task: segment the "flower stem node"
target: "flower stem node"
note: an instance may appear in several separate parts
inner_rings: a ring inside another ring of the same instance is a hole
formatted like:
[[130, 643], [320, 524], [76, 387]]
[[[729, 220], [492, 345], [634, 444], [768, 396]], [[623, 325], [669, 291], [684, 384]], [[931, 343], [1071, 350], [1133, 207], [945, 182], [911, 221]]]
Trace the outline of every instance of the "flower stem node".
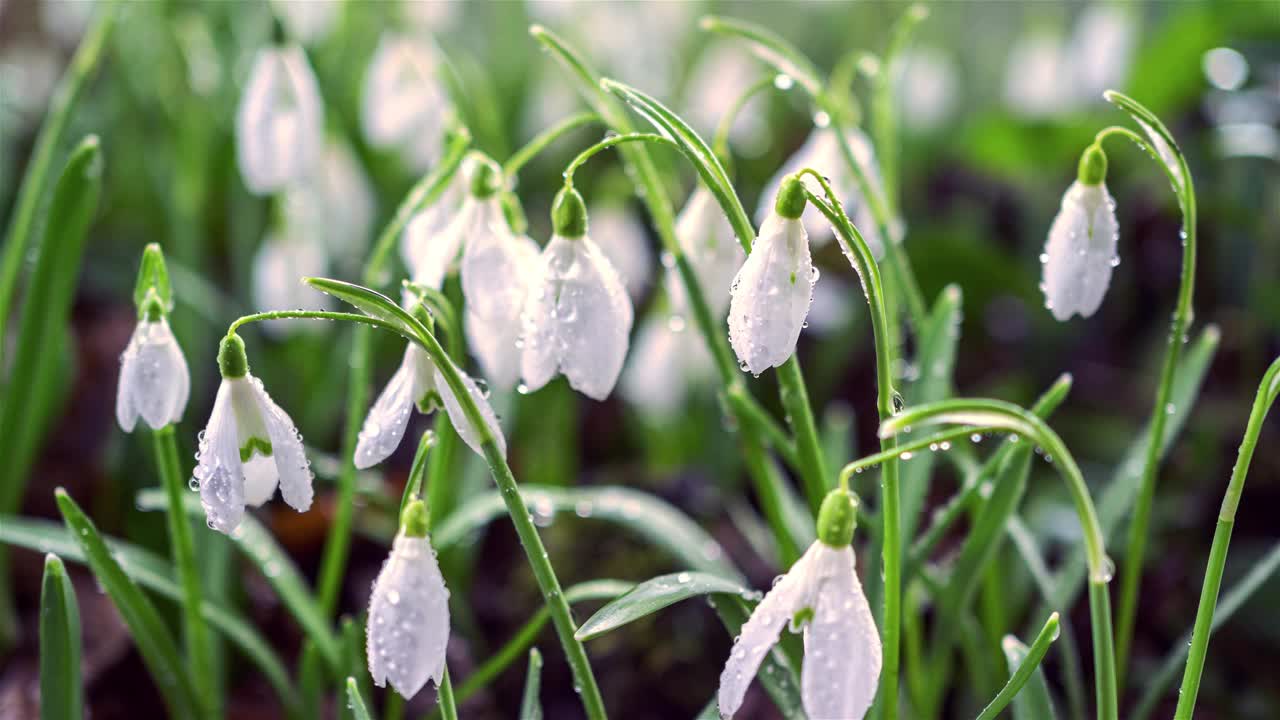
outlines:
[[501, 168], [489, 157], [479, 153], [472, 153], [472, 169], [470, 179], [470, 196], [480, 199], [492, 197], [502, 188], [502, 175]]
[[416, 498], [408, 503], [401, 514], [401, 529], [404, 536], [411, 538], [426, 538], [428, 533], [429, 515], [425, 501]]
[[220, 343], [218, 355], [218, 365], [222, 378], [231, 379], [245, 377], [248, 373], [248, 363], [243, 340], [236, 334], [232, 333], [224, 337]]
[[554, 234], [569, 239], [585, 237], [587, 230], [587, 212], [584, 200], [574, 187], [566, 185], [558, 193], [553, 203], [552, 212], [552, 218]]
[[803, 214], [807, 203], [804, 186], [797, 175], [790, 175], [783, 180], [776, 197], [775, 206], [775, 211], [779, 216], [789, 219], [799, 219]]
[[817, 524], [817, 536], [825, 544], [834, 548], [846, 547], [851, 544], [857, 521], [857, 508], [859, 503], [856, 495], [841, 488], [830, 491], [821, 504]]
[[1101, 146], [1095, 143], [1090, 145], [1082, 154], [1078, 167], [1078, 181], [1084, 185], [1095, 186], [1102, 184], [1106, 180], [1107, 164], [1107, 158]]

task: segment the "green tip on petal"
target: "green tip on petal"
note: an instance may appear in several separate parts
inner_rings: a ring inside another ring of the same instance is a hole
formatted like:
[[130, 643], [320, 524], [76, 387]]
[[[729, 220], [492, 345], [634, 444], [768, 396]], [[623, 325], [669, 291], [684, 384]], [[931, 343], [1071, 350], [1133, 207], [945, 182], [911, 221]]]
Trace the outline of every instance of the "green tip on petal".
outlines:
[[223, 338], [219, 345], [218, 360], [219, 369], [222, 377], [229, 379], [240, 378], [248, 375], [248, 363], [243, 340], [236, 334], [229, 334]]
[[805, 209], [807, 202], [804, 186], [797, 175], [790, 175], [784, 179], [778, 192], [775, 204], [775, 210], [778, 215], [790, 219], [797, 219], [801, 217]]
[[1107, 157], [1099, 144], [1092, 144], [1085, 150], [1080, 159], [1078, 167], [1078, 180], [1085, 185], [1096, 186], [1101, 184], [1105, 181], [1107, 169]]
[[401, 527], [403, 534], [407, 537], [422, 538], [427, 536], [428, 532], [429, 516], [425, 502], [419, 498], [409, 502], [405, 507], [401, 515]]
[[473, 197], [480, 198], [487, 198], [492, 196], [501, 189], [502, 181], [501, 169], [496, 162], [487, 156], [477, 152], [472, 154], [473, 164], [473, 169], [471, 177], [470, 192]]
[[587, 213], [584, 200], [574, 187], [566, 185], [558, 193], [553, 203], [552, 212], [552, 218], [554, 234], [567, 238], [576, 238], [585, 237], [587, 230]]
[[857, 520], [858, 501], [856, 495], [846, 490], [838, 488], [829, 492], [822, 502], [818, 515], [817, 530], [818, 538], [825, 544], [834, 548], [844, 547], [851, 544]]
[[147, 291], [143, 300], [138, 307], [138, 313], [139, 319], [148, 322], [158, 322], [166, 316], [167, 310], [159, 294], [154, 287], [150, 287]]
[[135, 287], [134, 302], [141, 316], [144, 303], [147, 299], [149, 291], [153, 291], [157, 294], [163, 309], [166, 313], [173, 308], [173, 303], [170, 283], [162, 248], [156, 243], [150, 243], [145, 247]]

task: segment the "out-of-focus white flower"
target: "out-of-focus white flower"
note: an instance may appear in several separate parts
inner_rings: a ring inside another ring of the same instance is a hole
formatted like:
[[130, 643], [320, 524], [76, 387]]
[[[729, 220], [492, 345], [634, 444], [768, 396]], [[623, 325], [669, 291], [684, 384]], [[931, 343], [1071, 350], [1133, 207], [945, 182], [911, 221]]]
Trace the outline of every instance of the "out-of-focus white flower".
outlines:
[[[855, 556], [851, 547], [852, 527], [845, 533], [824, 532], [823, 513], [820, 514], [818, 539], [783, 577], [778, 579], [743, 626], [721, 676], [717, 704], [722, 717], [731, 717], [740, 707], [748, 687], [763, 660], [777, 642], [784, 624], [793, 632], [803, 632], [804, 654], [801, 676], [803, 708], [810, 718], [862, 719], [874, 699], [882, 663], [882, 647], [874, 619], [855, 570]], [[831, 494], [822, 506], [826, 511], [831, 500]]]
[[310, 45], [324, 39], [334, 27], [342, 10], [342, 3], [336, 0], [271, 0], [272, 11], [280, 18], [291, 37], [306, 45]]
[[71, 48], [76, 46], [88, 28], [94, 12], [98, 7], [98, 3], [90, 0], [73, 1], [64, 1], [42, 2], [37, 4], [41, 26], [64, 47]]
[[450, 110], [448, 95], [439, 76], [439, 58], [436, 50], [429, 42], [418, 37], [388, 32], [383, 34], [367, 71], [361, 109], [361, 118], [364, 134], [372, 146], [404, 151], [414, 169], [421, 169], [434, 163], [439, 156], [441, 138]]
[[208, 424], [200, 437], [194, 478], [197, 482], [209, 527], [230, 534], [241, 522], [246, 504], [259, 506], [271, 498], [278, 484], [284, 501], [300, 512], [308, 511], [313, 499], [313, 474], [303, 448], [301, 436], [289, 416], [269, 397], [259, 380], [249, 373], [242, 340], [237, 335], [223, 338], [219, 352], [219, 365], [223, 377]]
[[691, 388], [709, 377], [713, 368], [711, 359], [699, 336], [683, 328], [683, 319], [678, 317], [674, 319], [661, 312], [653, 312], [641, 323], [629, 358], [620, 380], [620, 390], [625, 399], [647, 417], [663, 420], [673, 417], [682, 409], [684, 399]]
[[1136, 28], [1131, 8], [1121, 4], [1095, 2], [1084, 10], [1077, 21], [1071, 42], [1071, 69], [1074, 79], [1074, 91], [1081, 103], [1100, 102], [1106, 89], [1121, 89], [1127, 78], [1136, 39]]
[[[454, 428], [467, 445], [482, 455], [479, 433], [473, 427], [441, 373], [423, 349], [409, 342], [401, 364], [371, 408], [359, 433], [354, 462], [357, 468], [364, 469], [380, 463], [392, 454], [401, 442], [415, 404], [421, 412], [431, 412], [439, 401], [444, 407]], [[473, 379], [458, 369], [464, 387], [479, 409], [502, 454], [506, 455], [506, 442], [492, 407]]]
[[626, 355], [633, 318], [633, 308], [622, 281], [603, 253], [586, 234], [586, 211], [580, 195], [572, 188], [564, 188], [556, 199], [553, 216], [556, 232], [544, 250], [532, 279], [522, 318], [523, 323], [521, 367], [523, 380], [528, 390], [540, 389], [557, 374], [563, 374], [574, 389], [596, 400], [603, 400], [610, 394], [618, 378]]
[[346, 263], [359, 263], [367, 246], [376, 208], [373, 190], [356, 157], [345, 143], [331, 137], [325, 146], [316, 175], [305, 182], [291, 186], [285, 192], [285, 223], [295, 229], [294, 235], [322, 239], [331, 256]]
[[[693, 70], [683, 93], [691, 122], [708, 139], [718, 129], [723, 115], [728, 112], [744, 90], [761, 75], [759, 62], [731, 42], [714, 42], [702, 54]], [[746, 107], [733, 120], [729, 133], [730, 139], [738, 146], [747, 145], [749, 150], [758, 150], [767, 136], [763, 113], [749, 111], [755, 104], [764, 101], [762, 94], [751, 98]]]
[[1032, 118], [1043, 118], [1058, 114], [1070, 108], [1076, 101], [1075, 87], [1068, 54], [1061, 38], [1052, 34], [1037, 32], [1021, 38], [1015, 42], [1008, 55], [1004, 89], [1004, 98], [1009, 107], [1019, 114]]
[[[732, 281], [745, 259], [745, 254], [729, 222], [710, 190], [700, 184], [694, 191], [677, 217], [675, 232], [682, 252], [693, 267], [703, 293], [713, 317], [720, 318], [728, 307]], [[675, 312], [685, 313], [688, 300], [683, 283], [677, 277], [667, 284]]]
[[315, 170], [322, 152], [324, 140], [323, 106], [316, 79], [301, 47], [294, 45], [264, 47], [257, 52], [239, 107], [236, 120], [237, 160], [246, 186], [252, 193], [262, 195], [271, 194], [304, 180]]
[[483, 199], [469, 199], [468, 212], [460, 213], [458, 223], [466, 223], [455, 230], [463, 245], [460, 275], [466, 306], [466, 333], [471, 350], [479, 360], [485, 376], [493, 386], [506, 390], [514, 387], [520, 376], [520, 362], [517, 344], [521, 331], [521, 313], [531, 278], [539, 261], [539, 248], [533, 240], [523, 235], [517, 236], [509, 229], [497, 194]]
[[654, 260], [645, 228], [634, 212], [629, 212], [625, 207], [614, 205], [593, 206], [590, 213], [592, 228], [592, 237], [617, 271], [633, 300], [638, 300], [649, 285], [653, 272]]
[[388, 682], [407, 700], [416, 695], [430, 678], [439, 686], [445, 670], [446, 651], [450, 629], [448, 603], [449, 594], [439, 569], [434, 549], [427, 534], [427, 511], [421, 500], [414, 500], [406, 508], [400, 530], [394, 539], [392, 549], [374, 584], [369, 606], [367, 630], [367, 653], [370, 675], [377, 686], [385, 687]]
[[1115, 204], [1103, 183], [1088, 185], [1077, 179], [1064, 195], [1060, 209], [1049, 231], [1045, 252], [1041, 257], [1043, 265], [1043, 289], [1046, 299], [1046, 306], [1057, 320], [1064, 321], [1077, 313], [1087, 318], [1097, 310], [1109, 285], [1113, 268], [1119, 262], [1117, 253], [1118, 225], [1114, 210]]
[[[815, 128], [800, 149], [791, 156], [764, 187], [756, 214], [756, 222], [762, 222], [773, 209], [772, 204], [783, 179], [808, 167], [818, 171], [828, 178], [833, 191], [839, 196], [847, 214], [862, 234], [876, 257], [883, 256], [883, 243], [869, 203], [865, 197], [841, 150], [836, 130], [829, 128]], [[883, 196], [883, 184], [873, 146], [868, 136], [856, 127], [845, 130], [845, 136], [858, 163], [875, 193]], [[807, 207], [803, 219], [805, 228], [815, 245], [820, 246], [832, 239], [834, 233], [827, 219], [815, 207]], [[802, 181], [817, 194], [822, 194], [822, 187], [814, 180], [806, 176]]]
[[0, 49], [0, 141], [9, 142], [17, 141], [26, 125], [33, 125], [42, 115], [47, 107], [64, 64], [63, 59], [55, 48], [45, 45], [28, 44], [24, 41], [15, 41]]
[[412, 217], [401, 234], [400, 249], [402, 258], [411, 272], [417, 269], [432, 253], [431, 247], [456, 216], [467, 198], [473, 163], [465, 158], [435, 201]]
[[899, 78], [894, 87], [900, 97], [902, 122], [908, 128], [919, 131], [931, 131], [944, 126], [954, 112], [959, 86], [959, 80], [954, 69], [954, 63], [941, 49], [927, 48], [913, 48], [904, 52], [899, 62]]
[[[791, 357], [808, 313], [818, 273], [812, 263], [805, 227], [799, 218], [784, 217], [776, 211], [766, 218], [750, 254], [734, 279], [731, 288], [731, 301], [728, 319], [730, 342], [744, 370], [758, 375], [768, 368], [782, 365]], [[797, 186], [800, 182], [790, 178]]]
[[[301, 228], [285, 228], [283, 233], [269, 234], [255, 254], [252, 271], [252, 296], [257, 307], [267, 309], [326, 309], [333, 305], [330, 297], [313, 292], [300, 282], [303, 277], [323, 276], [327, 270], [328, 260], [325, 250], [314, 238], [308, 238]], [[263, 325], [271, 333], [282, 335], [298, 332], [314, 332], [321, 329], [313, 323], [305, 323], [271, 320]]]
[[190, 381], [188, 367], [183, 354], [163, 314], [144, 314], [138, 323], [122, 356], [116, 408], [117, 419], [123, 431], [132, 432], [140, 416], [151, 429], [158, 430], [181, 419], [189, 397]]

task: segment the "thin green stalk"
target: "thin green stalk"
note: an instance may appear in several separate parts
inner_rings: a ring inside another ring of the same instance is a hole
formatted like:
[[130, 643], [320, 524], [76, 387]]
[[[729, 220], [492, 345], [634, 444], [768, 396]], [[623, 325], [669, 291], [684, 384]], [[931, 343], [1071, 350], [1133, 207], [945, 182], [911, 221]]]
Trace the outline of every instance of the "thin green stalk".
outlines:
[[624, 134], [612, 135], [588, 147], [582, 151], [566, 166], [563, 175], [566, 185], [573, 186], [573, 178], [577, 170], [595, 155], [605, 150], [627, 143], [650, 143], [679, 149], [679, 145], [668, 137], [655, 133], [648, 133], [634, 132]]
[[797, 457], [799, 469], [811, 510], [815, 517], [821, 504], [832, 484], [832, 480], [827, 470], [825, 456], [797, 355], [793, 354], [777, 371], [781, 402], [796, 439]]
[[1050, 647], [1059, 634], [1059, 614], [1055, 611], [1049, 618], [1028, 651], [1021, 663], [1005, 685], [986, 708], [978, 715], [976, 720], [995, 720], [1003, 708], [1007, 706], [1030, 679]]
[[215, 678], [210, 640], [203, 614], [203, 595], [199, 567], [196, 559], [190, 520], [183, 506], [183, 495], [186, 490], [173, 425], [168, 425], [153, 433], [153, 447], [157, 465], [168, 503], [166, 514], [173, 560], [183, 592], [184, 637], [186, 642], [187, 659], [196, 692], [214, 716], [221, 715], [221, 701], [212, 684]]
[[442, 716], [444, 720], [458, 720], [458, 714], [452, 685], [447, 665], [444, 669], [443, 675], [439, 690], [439, 704]]
[[871, 109], [874, 121], [873, 128], [876, 146], [879, 151], [879, 163], [888, 212], [895, 216], [898, 211], [900, 188], [898, 170], [899, 151], [897, 117], [897, 100], [892, 83], [895, 78], [895, 69], [915, 29], [929, 14], [928, 8], [920, 4], [913, 4], [901, 15], [892, 28], [890, 42], [873, 82]]
[[1263, 376], [1221, 507], [1204, 580], [1191, 643], [1174, 720], [1191, 720], [1198, 692], [1227, 554], [1236, 513], [1249, 467], [1266, 415], [1280, 393], [1280, 358], [1277, 358]]
[[560, 138], [572, 131], [583, 126], [600, 121], [600, 116], [593, 112], [584, 112], [569, 117], [554, 125], [544, 130], [515, 152], [503, 165], [503, 175], [509, 178], [516, 177], [521, 169], [534, 157]]

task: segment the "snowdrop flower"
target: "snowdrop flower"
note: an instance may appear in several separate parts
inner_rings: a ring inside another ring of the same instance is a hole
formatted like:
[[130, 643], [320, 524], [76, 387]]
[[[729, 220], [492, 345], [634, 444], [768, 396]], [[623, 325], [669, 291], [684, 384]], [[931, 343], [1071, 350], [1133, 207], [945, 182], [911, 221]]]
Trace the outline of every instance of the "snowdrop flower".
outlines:
[[1115, 203], [1105, 187], [1106, 157], [1099, 146], [1093, 145], [1086, 150], [1080, 161], [1078, 177], [1063, 197], [1061, 207], [1050, 228], [1045, 253], [1040, 257], [1044, 267], [1042, 288], [1046, 297], [1046, 306], [1057, 320], [1064, 321], [1077, 313], [1087, 318], [1097, 310], [1109, 285], [1113, 267], [1119, 264], [1117, 252], [1118, 224], [1114, 211]]
[[1017, 40], [1009, 51], [1004, 88], [1005, 103], [1018, 114], [1034, 119], [1046, 118], [1067, 111], [1077, 100], [1069, 56], [1062, 39], [1052, 34], [1037, 32]]
[[[332, 306], [331, 298], [313, 292], [299, 281], [302, 277], [323, 276], [328, 266], [328, 258], [324, 248], [304, 228], [293, 224], [293, 220], [286, 218], [286, 226], [282, 232], [268, 235], [253, 257], [251, 295], [257, 307], [275, 309], [324, 309]], [[317, 325], [277, 320], [265, 322], [265, 328], [274, 335], [314, 332], [321, 330]]]
[[466, 333], [469, 345], [479, 361], [485, 375], [492, 384], [503, 389], [513, 388], [520, 376], [520, 359], [516, 347], [521, 329], [521, 311], [528, 288], [528, 279], [538, 262], [539, 248], [531, 238], [511, 232], [498, 195], [500, 170], [490, 161], [477, 163], [472, 186], [472, 196], [465, 204], [451, 233], [463, 246], [460, 274], [466, 309]]
[[[506, 224], [498, 191], [501, 187], [501, 171], [495, 162], [479, 153], [471, 153], [466, 160], [467, 172], [456, 175], [439, 201], [412, 220], [406, 229], [407, 253], [412, 259], [412, 277], [414, 283], [433, 289], [440, 289], [448, 275], [457, 270], [464, 246], [474, 237], [491, 234], [494, 227]], [[462, 197], [455, 211], [451, 211], [444, 203], [448, 194], [456, 185]]]
[[[354, 462], [356, 468], [365, 469], [380, 463], [392, 454], [401, 442], [414, 406], [426, 414], [442, 404], [459, 436], [478, 454], [483, 454], [480, 438], [442, 374], [425, 351], [414, 342], [407, 345], [401, 364], [371, 408], [359, 433]], [[494, 411], [475, 381], [458, 369], [463, 384], [472, 400], [477, 406], [501, 453], [506, 455], [506, 443]]]
[[[728, 306], [732, 279], [745, 260], [745, 254], [728, 220], [711, 191], [699, 183], [677, 218], [675, 232], [682, 252], [692, 265], [707, 303], [714, 317], [722, 317]], [[673, 292], [673, 305], [682, 310], [687, 303], [683, 283], [678, 282], [667, 285]]]
[[592, 208], [590, 214], [594, 240], [617, 271], [633, 301], [640, 298], [649, 284], [653, 271], [653, 256], [645, 228], [634, 212], [629, 212], [625, 207], [616, 205], [605, 205]]
[[271, 194], [305, 178], [314, 170], [322, 152], [324, 140], [323, 106], [316, 79], [302, 49], [296, 45], [262, 48], [256, 55], [238, 110], [236, 121], [237, 156], [241, 174], [249, 191], [259, 195]]
[[[756, 215], [757, 222], [762, 222], [772, 208], [768, 203], [775, 197], [784, 179], [806, 168], [813, 168], [828, 177], [833, 190], [840, 198], [847, 214], [861, 232], [876, 257], [883, 257], [883, 242], [868, 201], [865, 197], [841, 150], [837, 130], [828, 127], [814, 128], [802, 147], [791, 156], [765, 186]], [[874, 192], [883, 195], [883, 184], [872, 144], [869, 137], [858, 128], [849, 128], [843, 132], [859, 165], [863, 169]], [[815, 208], [806, 208], [803, 218], [806, 231], [816, 245], [821, 246], [834, 237], [834, 232], [820, 211]], [[804, 178], [806, 185], [817, 194], [823, 190], [813, 178]]]
[[374, 191], [359, 161], [346, 143], [335, 137], [330, 137], [326, 143], [315, 175], [304, 182], [291, 185], [284, 193], [284, 211], [285, 223], [296, 237], [319, 238], [330, 255], [347, 264], [356, 264], [363, 260], [376, 210]]
[[[139, 307], [139, 321], [121, 358], [121, 372], [118, 387], [116, 413], [118, 423], [125, 432], [132, 432], [140, 416], [155, 431], [180, 420], [189, 398], [190, 379], [187, 362], [167, 322], [167, 304], [162, 295], [168, 293], [167, 271], [163, 268], [163, 258], [158, 245], [152, 244], [145, 251], [139, 287], [143, 289], [143, 300]], [[150, 282], [149, 272], [163, 273], [163, 290]]]
[[758, 375], [768, 368], [780, 366], [791, 357], [808, 313], [818, 273], [812, 263], [806, 231], [800, 219], [807, 203], [801, 181], [793, 176], [786, 179], [778, 193], [774, 212], [766, 218], [750, 254], [732, 282], [728, 324], [731, 344], [744, 370]]
[[290, 418], [268, 395], [259, 380], [250, 374], [243, 342], [236, 334], [225, 336], [219, 345], [218, 362], [222, 379], [208, 424], [200, 436], [194, 479], [198, 484], [208, 524], [212, 528], [228, 534], [239, 526], [246, 505], [260, 506], [272, 497], [278, 484], [284, 501], [300, 512], [308, 511], [313, 499], [313, 474], [303, 448], [301, 436]]
[[691, 388], [711, 375], [713, 368], [712, 360], [705, 346], [696, 334], [674, 329], [672, 319], [661, 312], [653, 312], [645, 319], [638, 330], [633, 350], [620, 379], [620, 390], [625, 399], [645, 416], [659, 421], [674, 417], [682, 408], [682, 402]]
[[882, 660], [881, 643], [875, 622], [855, 570], [855, 558], [851, 545], [856, 519], [857, 498], [842, 488], [827, 494], [818, 517], [818, 539], [765, 596], [740, 631], [721, 676], [717, 703], [722, 717], [730, 717], [740, 708], [746, 691], [761, 662], [778, 639], [785, 623], [793, 633], [803, 630], [804, 654], [801, 676], [803, 706], [809, 717], [854, 720], [864, 717], [875, 696]]
[[382, 35], [367, 72], [362, 98], [361, 117], [363, 131], [370, 144], [376, 147], [406, 151], [416, 169], [429, 166], [438, 158], [441, 137], [450, 106], [448, 95], [438, 75], [439, 59], [434, 46], [416, 36], [388, 32]]
[[385, 687], [388, 682], [404, 698], [409, 699], [416, 695], [430, 678], [439, 686], [445, 670], [446, 650], [450, 631], [448, 602], [449, 594], [439, 569], [435, 552], [428, 536], [428, 512], [422, 500], [413, 500], [406, 506], [389, 556], [374, 583], [368, 613], [367, 636], [367, 655], [370, 675], [378, 687]]
[[894, 84], [901, 106], [900, 118], [906, 127], [927, 133], [944, 127], [953, 114], [960, 91], [960, 81], [956, 72], [954, 60], [941, 50], [932, 48], [907, 49], [903, 54], [899, 66], [899, 78]]
[[429, 259], [431, 247], [459, 212], [468, 195], [474, 161], [469, 157], [464, 159], [437, 198], [428, 206], [415, 214], [406, 225], [400, 239], [400, 252], [405, 265], [413, 271]]
[[296, 38], [306, 45], [311, 45], [323, 39], [331, 32], [339, 17], [342, 7], [340, 2], [307, 0], [272, 0], [271, 5], [272, 12], [281, 19], [290, 37]]
[[521, 369], [526, 388], [531, 391], [541, 388], [557, 374], [563, 374], [574, 389], [596, 400], [603, 400], [610, 394], [618, 378], [626, 355], [633, 318], [633, 308], [622, 281], [602, 252], [587, 235], [587, 213], [581, 195], [571, 187], [565, 187], [557, 194], [552, 211], [554, 235], [544, 250], [532, 279], [523, 314]]
[[1098, 102], [1106, 89], [1123, 86], [1127, 77], [1136, 40], [1136, 26], [1131, 8], [1116, 4], [1096, 2], [1085, 9], [1078, 20], [1072, 37], [1070, 50], [1074, 77], [1074, 90], [1081, 102]]

